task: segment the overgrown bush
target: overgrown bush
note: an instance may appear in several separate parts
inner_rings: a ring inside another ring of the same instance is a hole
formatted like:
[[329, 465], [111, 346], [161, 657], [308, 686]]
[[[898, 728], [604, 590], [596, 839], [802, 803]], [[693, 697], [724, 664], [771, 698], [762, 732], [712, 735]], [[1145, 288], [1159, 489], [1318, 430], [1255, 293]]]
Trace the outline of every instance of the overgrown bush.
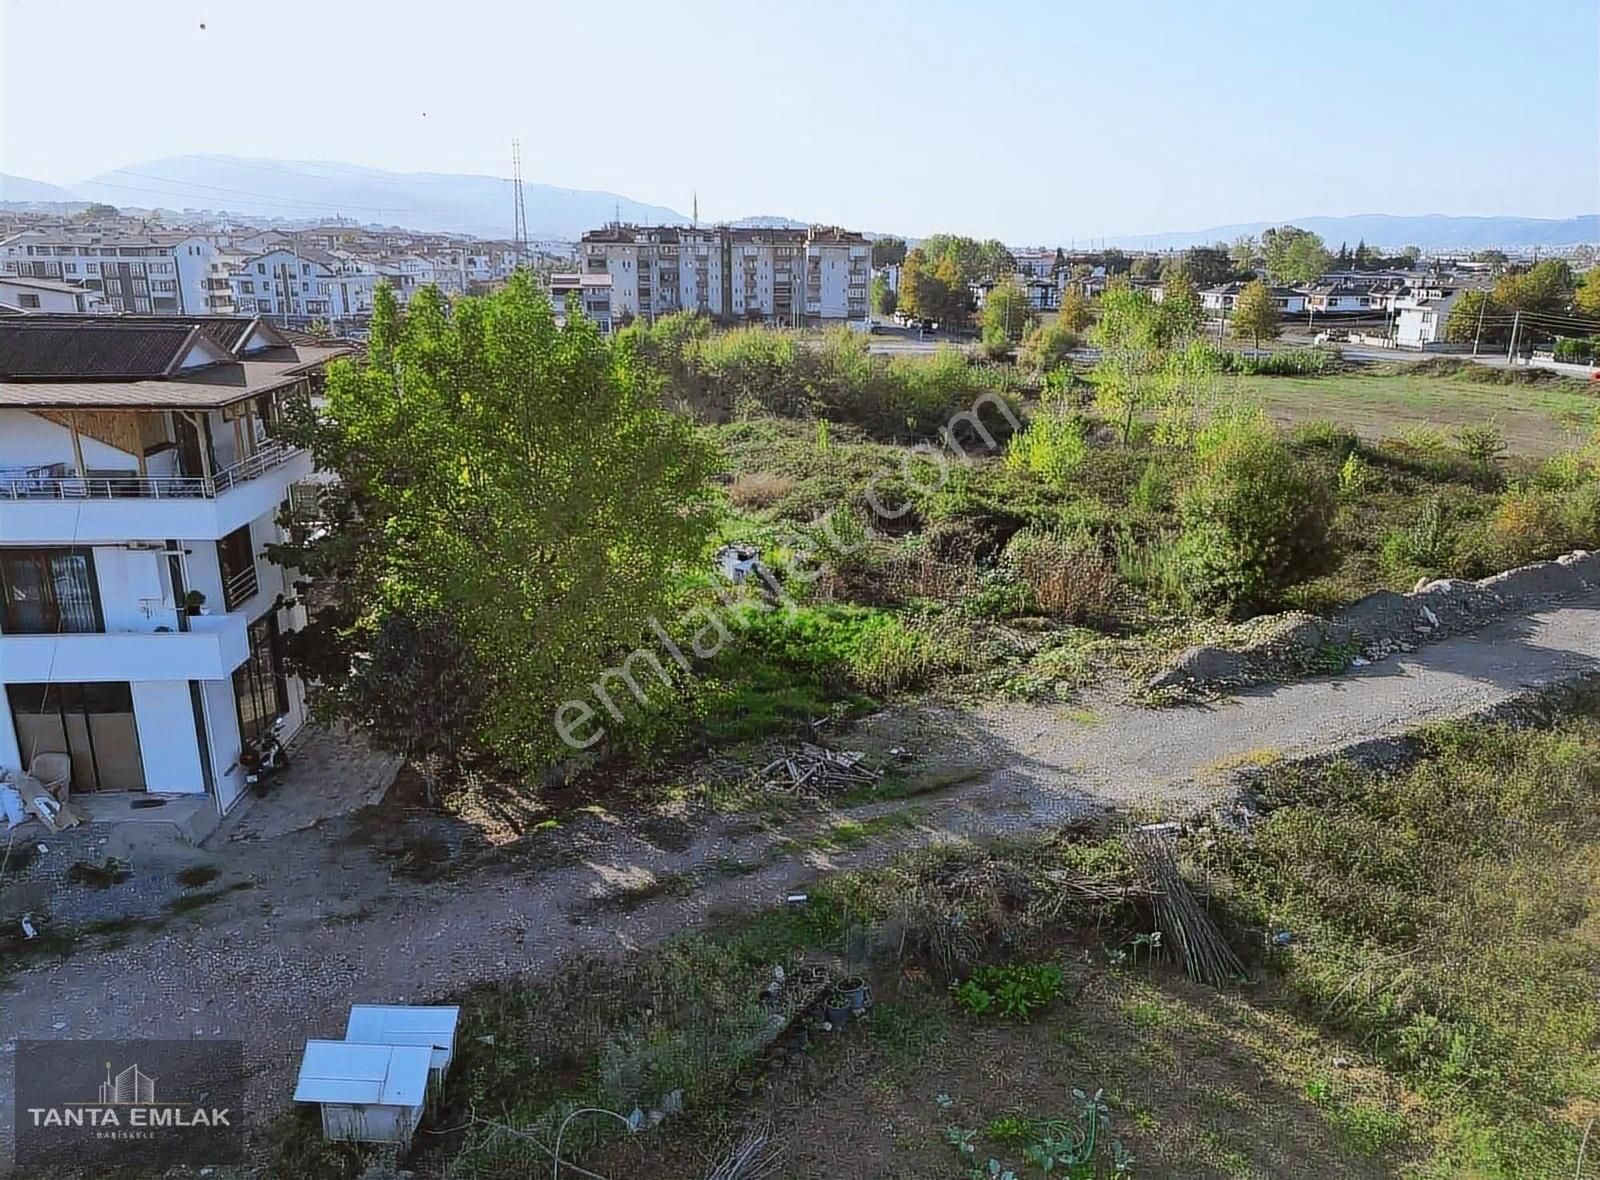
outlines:
[[1488, 521], [1488, 536], [1506, 565], [1513, 566], [1556, 556], [1568, 547], [1569, 534], [1562, 510], [1562, 499], [1558, 494], [1532, 489], [1511, 489], [1502, 496]]
[[1025, 529], [1012, 538], [1001, 565], [1014, 576], [1015, 581], [1027, 587], [1029, 602], [1036, 610], [1070, 621], [1103, 620], [1113, 613], [1116, 584], [1115, 568], [1094, 540], [1085, 536], [1071, 537]]
[[1070, 485], [1076, 472], [1090, 452], [1084, 422], [1079, 416], [1054, 408], [1045, 408], [1033, 418], [1026, 430], [1012, 437], [1007, 447], [1006, 462], [1013, 469], [1031, 473], [1057, 489], [1064, 489]]
[[1322, 571], [1329, 564], [1329, 532], [1335, 504], [1327, 483], [1269, 431], [1247, 422], [1220, 428], [1203, 442], [1201, 470], [1180, 501], [1182, 528], [1181, 552], [1196, 599], [1203, 604], [1235, 609], [1268, 605], [1285, 587]]

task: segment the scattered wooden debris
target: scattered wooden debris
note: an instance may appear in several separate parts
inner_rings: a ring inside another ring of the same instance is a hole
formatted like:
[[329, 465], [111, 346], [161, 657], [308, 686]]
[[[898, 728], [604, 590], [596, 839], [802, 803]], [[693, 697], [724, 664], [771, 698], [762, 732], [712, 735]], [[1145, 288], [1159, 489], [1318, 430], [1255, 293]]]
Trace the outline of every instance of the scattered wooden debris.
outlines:
[[781, 1151], [771, 1144], [771, 1129], [766, 1124], [748, 1128], [743, 1137], [716, 1165], [707, 1175], [707, 1180], [753, 1180], [776, 1175], [783, 1158]]
[[1246, 970], [1181, 876], [1174, 856], [1172, 831], [1139, 828], [1128, 833], [1127, 844], [1135, 864], [1151, 894], [1156, 923], [1168, 946], [1178, 948], [1185, 972], [1191, 978], [1217, 988], [1244, 978]]
[[882, 776], [882, 772], [865, 765], [866, 754], [862, 751], [836, 751], [811, 743], [802, 743], [796, 751], [784, 750], [780, 756], [767, 764], [758, 773], [766, 788], [787, 793], [798, 793], [804, 788], [817, 793], [876, 783]]

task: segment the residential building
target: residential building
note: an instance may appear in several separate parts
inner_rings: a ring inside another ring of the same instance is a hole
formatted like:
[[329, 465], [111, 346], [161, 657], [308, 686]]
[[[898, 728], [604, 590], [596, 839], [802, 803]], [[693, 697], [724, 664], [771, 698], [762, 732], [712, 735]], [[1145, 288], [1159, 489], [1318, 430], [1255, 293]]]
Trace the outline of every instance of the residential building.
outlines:
[[1308, 286], [1305, 296], [1307, 309], [1314, 314], [1341, 314], [1348, 315], [1371, 314], [1384, 308], [1381, 296], [1374, 302], [1375, 280], [1342, 278], [1334, 280], [1321, 280]]
[[612, 277], [608, 274], [569, 273], [552, 275], [550, 281], [550, 296], [558, 321], [564, 322], [571, 297], [576, 296], [582, 313], [598, 325], [602, 333], [609, 334], [612, 330]]
[[1435, 348], [1445, 343], [1445, 330], [1450, 311], [1461, 293], [1460, 288], [1447, 288], [1434, 285], [1418, 288], [1396, 298], [1393, 307], [1395, 317], [1394, 332], [1394, 343], [1399, 348], [1428, 349]]
[[0, 276], [0, 304], [25, 312], [38, 311], [63, 313], [98, 313], [110, 310], [100, 292], [55, 280]]
[[[1233, 281], [1200, 291], [1202, 307], [1207, 311], [1222, 313], [1233, 310], [1241, 293], [1248, 284], [1240, 281]], [[1305, 313], [1306, 308], [1306, 293], [1296, 288], [1285, 286], [1270, 286], [1269, 291], [1280, 313], [1288, 315]]]
[[281, 539], [279, 509], [312, 473], [311, 456], [274, 435], [292, 403], [306, 403], [321, 390], [324, 363], [342, 349], [294, 345], [258, 318], [40, 316], [0, 318], [0, 706], [0, 769], [16, 774], [45, 751], [69, 754], [73, 792], [129, 791], [210, 799], [220, 815], [245, 789], [240, 752], [281, 722], [285, 741], [305, 718], [303, 687], [284, 665], [281, 635], [305, 622], [293, 574], [268, 560], [265, 548]]
[[614, 225], [584, 234], [580, 249], [585, 273], [612, 276], [612, 313], [619, 319], [654, 318], [680, 310], [699, 311], [725, 321], [760, 320], [791, 324], [815, 324], [866, 319], [870, 270], [870, 244], [861, 234], [821, 225], [804, 230], [724, 227], [642, 227]]
[[214, 310], [214, 288], [207, 285], [219, 248], [208, 235], [183, 233], [130, 234], [93, 231], [29, 229], [0, 241], [0, 277], [42, 278], [64, 282], [101, 293], [110, 311], [139, 314], [207, 314]]

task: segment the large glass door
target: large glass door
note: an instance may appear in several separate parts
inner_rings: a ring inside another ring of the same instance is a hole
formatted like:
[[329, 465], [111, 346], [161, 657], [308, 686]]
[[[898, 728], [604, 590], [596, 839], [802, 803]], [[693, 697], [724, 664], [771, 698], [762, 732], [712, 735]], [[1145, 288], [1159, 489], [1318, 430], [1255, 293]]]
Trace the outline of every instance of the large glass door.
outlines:
[[127, 682], [99, 682], [95, 683], [11, 684], [5, 688], [25, 769], [38, 753], [65, 752], [71, 760], [71, 784], [74, 791], [138, 791], [146, 788], [130, 686]]
[[92, 558], [89, 550], [0, 548], [0, 587], [4, 600], [0, 605], [0, 630], [13, 634], [49, 634], [71, 632], [101, 632], [103, 627]]

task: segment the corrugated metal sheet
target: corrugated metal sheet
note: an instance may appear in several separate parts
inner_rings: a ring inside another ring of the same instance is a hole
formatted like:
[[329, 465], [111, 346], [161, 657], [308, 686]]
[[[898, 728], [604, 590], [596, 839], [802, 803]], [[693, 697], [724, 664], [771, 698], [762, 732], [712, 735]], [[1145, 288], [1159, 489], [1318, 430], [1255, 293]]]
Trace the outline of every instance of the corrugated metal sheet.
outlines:
[[432, 1051], [426, 1046], [364, 1044], [345, 1041], [307, 1041], [294, 1096], [296, 1102], [417, 1107], [424, 1103]]

